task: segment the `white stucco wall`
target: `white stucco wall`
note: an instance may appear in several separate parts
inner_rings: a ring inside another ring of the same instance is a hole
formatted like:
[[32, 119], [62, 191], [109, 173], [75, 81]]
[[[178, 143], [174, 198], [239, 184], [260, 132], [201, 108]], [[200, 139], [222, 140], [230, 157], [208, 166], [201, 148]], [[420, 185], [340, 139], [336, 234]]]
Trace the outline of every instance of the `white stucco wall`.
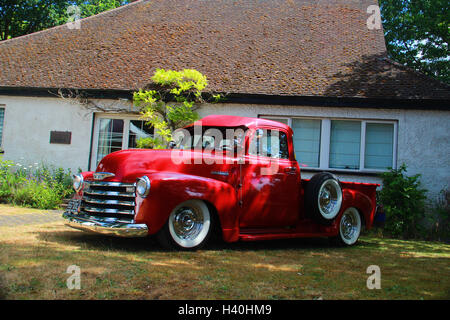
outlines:
[[[3, 159], [13, 161], [22, 165], [34, 165], [34, 163], [50, 165], [58, 167], [70, 168], [74, 174], [81, 168], [84, 172], [88, 169], [93, 118], [95, 109], [85, 107], [73, 100], [49, 97], [0, 96], [0, 106], [5, 107], [5, 115], [3, 133], [3, 142], [2, 146], [4, 150]], [[104, 100], [92, 101], [105, 109], [120, 109], [133, 111], [131, 102], [122, 100]], [[50, 144], [50, 131], [71, 131], [71, 144]]]
[[[11, 160], [22, 165], [31, 165], [35, 163], [41, 163], [69, 168], [75, 173], [79, 168], [87, 170], [92, 119], [92, 113], [78, 106], [56, 98], [18, 97], [0, 96], [0, 104], [5, 105], [5, 113], [3, 137], [4, 160]], [[50, 144], [50, 131], [72, 131], [71, 145], [61, 144]]]
[[[202, 106], [198, 111], [201, 117], [212, 114], [224, 114], [253, 117], [260, 115], [358, 119], [373, 120], [390, 120], [398, 122], [397, 166], [404, 162], [408, 167], [408, 174], [422, 174], [423, 186], [430, 190], [429, 196], [434, 197], [441, 189], [450, 187], [450, 112], [444, 111], [368, 109], [350, 108], [262, 105], [216, 104]], [[3, 138], [4, 158], [27, 164], [42, 162], [71, 169], [74, 173], [80, 168], [84, 170], [88, 168], [93, 112], [75, 104], [70, 103], [59, 98], [45, 98], [0, 96], [0, 104], [6, 108]], [[72, 141], [70, 145], [50, 144], [50, 131], [72, 131]], [[338, 173], [341, 180], [379, 183], [380, 179], [373, 176]], [[110, 107], [130, 108], [131, 104], [125, 101], [111, 100], [103, 100], [98, 102]], [[310, 177], [313, 173], [304, 171], [304, 177]]]

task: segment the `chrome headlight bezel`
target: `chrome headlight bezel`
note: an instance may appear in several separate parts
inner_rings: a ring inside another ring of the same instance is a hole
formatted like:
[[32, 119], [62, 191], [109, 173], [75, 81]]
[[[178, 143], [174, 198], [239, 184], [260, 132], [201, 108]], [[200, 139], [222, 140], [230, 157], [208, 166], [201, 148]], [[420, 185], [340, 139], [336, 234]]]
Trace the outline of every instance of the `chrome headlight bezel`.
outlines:
[[73, 187], [76, 192], [78, 192], [82, 189], [83, 185], [84, 179], [82, 174], [77, 174], [73, 176]]
[[141, 198], [145, 198], [149, 193], [151, 186], [150, 180], [147, 176], [143, 176], [139, 178], [138, 178], [136, 182], [136, 194], [140, 196]]

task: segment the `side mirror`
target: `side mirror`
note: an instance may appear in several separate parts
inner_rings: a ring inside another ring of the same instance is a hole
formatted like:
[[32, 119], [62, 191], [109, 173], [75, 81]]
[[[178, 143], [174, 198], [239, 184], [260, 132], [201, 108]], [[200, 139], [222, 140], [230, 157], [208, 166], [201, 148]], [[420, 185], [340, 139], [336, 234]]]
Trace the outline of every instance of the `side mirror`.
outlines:
[[168, 146], [170, 150], [171, 149], [174, 149], [176, 147], [176, 143], [174, 141], [170, 141]]

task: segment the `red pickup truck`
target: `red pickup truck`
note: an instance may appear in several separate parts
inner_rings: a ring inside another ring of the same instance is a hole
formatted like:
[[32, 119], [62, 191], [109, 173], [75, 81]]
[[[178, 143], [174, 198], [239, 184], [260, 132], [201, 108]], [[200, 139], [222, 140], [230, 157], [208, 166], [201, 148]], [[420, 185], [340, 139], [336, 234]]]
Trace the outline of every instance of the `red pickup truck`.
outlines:
[[167, 150], [125, 150], [112, 153], [103, 158], [94, 172], [82, 172], [74, 177], [74, 188], [76, 192], [63, 215], [68, 225], [78, 229], [125, 237], [138, 237], [152, 235], [165, 247], [184, 249], [196, 249], [204, 245], [213, 234], [219, 235], [227, 242], [307, 237], [328, 237], [343, 245], [351, 246], [357, 242], [362, 227], [371, 228], [375, 214], [376, 202], [375, 197], [377, 184], [345, 182], [339, 181], [333, 174], [325, 172], [316, 173], [311, 179], [301, 179], [300, 168], [294, 154], [292, 129], [287, 125], [271, 120], [222, 115], [218, 116], [209, 116], [173, 133], [174, 140]]

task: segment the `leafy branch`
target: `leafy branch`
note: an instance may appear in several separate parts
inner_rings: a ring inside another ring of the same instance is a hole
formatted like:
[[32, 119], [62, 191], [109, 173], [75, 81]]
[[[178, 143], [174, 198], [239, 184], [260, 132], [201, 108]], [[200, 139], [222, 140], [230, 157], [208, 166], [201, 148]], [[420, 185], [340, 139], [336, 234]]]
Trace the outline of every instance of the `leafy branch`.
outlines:
[[[203, 98], [202, 94], [208, 84], [207, 77], [195, 69], [185, 69], [180, 71], [157, 69], [152, 78], [152, 83], [148, 85], [145, 89], [141, 89], [133, 94], [133, 100], [136, 106], [141, 109], [141, 118], [155, 129], [155, 137], [138, 139], [137, 146], [141, 148], [151, 148], [160, 149], [165, 148], [171, 140], [173, 131], [195, 121], [199, 118], [196, 111], [202, 103], [206, 102]], [[221, 95], [213, 95], [213, 102], [221, 100]]]

